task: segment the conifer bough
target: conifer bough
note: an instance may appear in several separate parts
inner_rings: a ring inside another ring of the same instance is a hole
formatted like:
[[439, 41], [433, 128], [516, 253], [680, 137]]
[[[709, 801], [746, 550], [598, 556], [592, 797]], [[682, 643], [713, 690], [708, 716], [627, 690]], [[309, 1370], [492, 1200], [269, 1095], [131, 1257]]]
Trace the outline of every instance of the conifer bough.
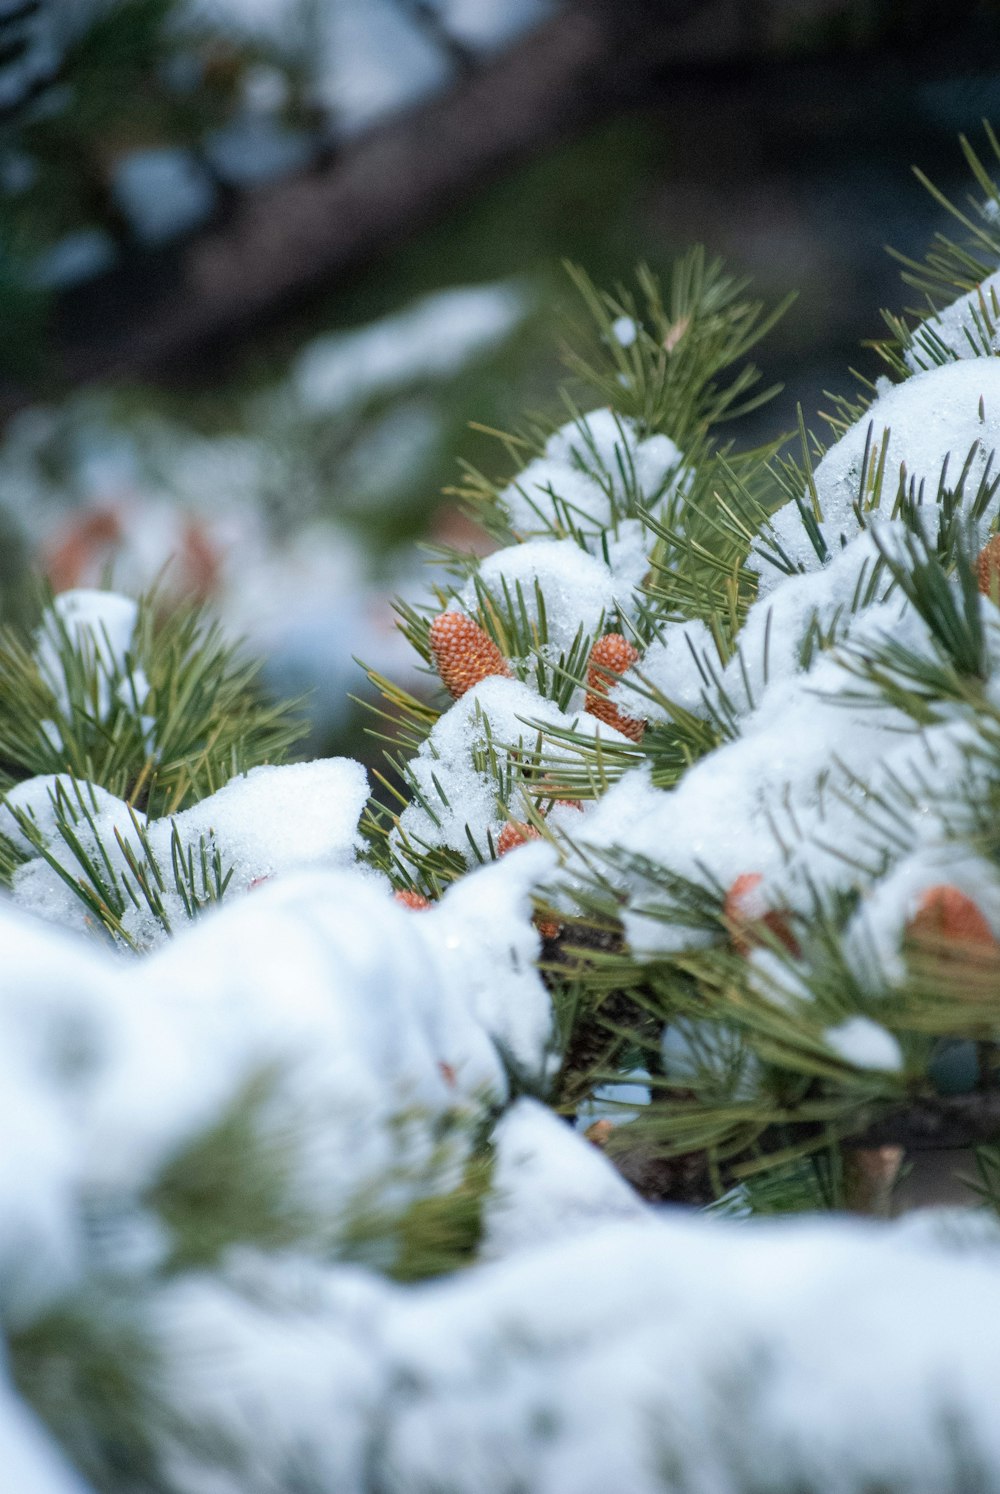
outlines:
[[[384, 683], [397, 746], [379, 803], [352, 761], [282, 762], [297, 726], [256, 694], [251, 671], [197, 619], [165, 619], [120, 597], [72, 593], [52, 601], [35, 632], [0, 638], [0, 829], [10, 896], [2, 902], [0, 1255], [4, 1264], [3, 1468], [46, 1494], [185, 1494], [317, 1490], [589, 1491], [956, 1490], [997, 1484], [997, 1337], [967, 1330], [1000, 1308], [1000, 609], [994, 575], [1000, 502], [1000, 194], [986, 165], [966, 146], [980, 198], [908, 277], [930, 301], [887, 324], [884, 378], [834, 403], [825, 444], [802, 423], [795, 455], [739, 451], [723, 422], [764, 397], [746, 354], [773, 320], [721, 266], [692, 251], [670, 273], [606, 295], [573, 272], [595, 328], [571, 350], [567, 418], [511, 435], [502, 480], [467, 471], [462, 491], [500, 547], [485, 560], [451, 555], [449, 582], [424, 606], [400, 606], [403, 629], [444, 686], [423, 699]], [[942, 1165], [978, 1206], [859, 1228], [814, 1217], [833, 1210], [888, 1214]], [[756, 1230], [748, 1216], [814, 1215]], [[647, 1199], [696, 1206], [656, 1213]]]

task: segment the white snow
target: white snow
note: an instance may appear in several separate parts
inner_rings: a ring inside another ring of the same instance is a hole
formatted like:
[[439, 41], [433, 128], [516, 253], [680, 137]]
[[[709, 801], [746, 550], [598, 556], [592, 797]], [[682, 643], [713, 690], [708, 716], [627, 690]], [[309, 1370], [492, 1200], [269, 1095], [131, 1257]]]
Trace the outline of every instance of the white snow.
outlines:
[[542, 456], [530, 462], [500, 496], [515, 532], [524, 539], [556, 529], [579, 531], [591, 553], [599, 553], [600, 535], [641, 506], [655, 513], [663, 511], [684, 481], [682, 453], [667, 436], [659, 434], [639, 440], [633, 423], [617, 418], [609, 409], [598, 409], [565, 424], [548, 439]]
[[823, 1040], [845, 1061], [858, 1068], [897, 1072], [903, 1068], [903, 1056], [897, 1039], [881, 1025], [864, 1016], [853, 1016], [826, 1030]]
[[502, 282], [490, 285], [450, 288], [423, 298], [405, 310], [356, 331], [332, 333], [311, 341], [296, 358], [291, 377], [295, 393], [305, 410], [314, 416], [328, 416], [400, 388], [422, 377], [452, 378], [472, 359], [509, 336], [528, 311], [527, 293], [515, 284]]
[[209, 219], [215, 207], [215, 190], [211, 179], [191, 152], [174, 147], [152, 147], [127, 153], [117, 164], [112, 184], [113, 195], [136, 236], [147, 245], [159, 246], [199, 227]]
[[[551, 846], [532, 843], [516, 848], [498, 862], [476, 870], [453, 884], [439, 903], [413, 917], [417, 932], [434, 958], [440, 973], [437, 1000], [456, 1008], [464, 1005], [509, 1066], [536, 1086], [545, 1081], [554, 1062], [551, 999], [536, 966], [542, 942], [531, 920], [531, 895], [554, 869], [556, 858]], [[456, 1068], [460, 1077], [465, 1059]]]
[[538, 735], [532, 724], [575, 730], [609, 742], [626, 743], [624, 736], [585, 713], [570, 716], [517, 680], [490, 676], [463, 695], [438, 721], [407, 768], [428, 807], [413, 799], [402, 812], [392, 842], [401, 851], [409, 840], [414, 846], [446, 846], [468, 858], [471, 864], [490, 857], [490, 837], [494, 842], [508, 818], [499, 795], [512, 749], [521, 756], [534, 749]]
[[914, 373], [940, 364], [942, 358], [965, 359], [988, 357], [1000, 353], [1000, 271], [986, 277], [974, 290], [961, 296], [940, 311], [930, 314], [915, 329], [903, 356], [907, 365]]
[[66, 1461], [30, 1411], [7, 1386], [0, 1387], [0, 1448], [2, 1452], [4, 1475], [10, 1489], [21, 1491], [25, 1494], [89, 1494], [88, 1488]]
[[87, 672], [96, 671], [98, 693], [93, 705], [100, 718], [107, 715], [112, 702], [112, 684], [128, 673], [127, 657], [131, 649], [139, 609], [134, 599], [112, 592], [82, 588], [64, 592], [56, 596], [44, 615], [36, 633], [36, 657], [40, 674], [52, 691], [61, 710], [68, 714], [70, 707], [69, 687], [60, 654], [67, 644], [80, 656]]
[[[616, 597], [614, 582], [608, 567], [579, 548], [573, 539], [558, 541], [530, 541], [498, 551], [482, 560], [477, 572], [478, 579], [489, 594], [500, 617], [526, 622], [534, 631], [541, 653], [555, 664], [560, 654], [569, 651], [582, 627], [584, 637], [598, 636], [612, 625]], [[458, 595], [458, 603], [472, 617], [477, 611], [477, 591], [471, 580]], [[539, 592], [545, 621], [544, 635], [540, 625]]]
[[497, 1475], [545, 1494], [662, 1491], [664, 1467], [677, 1488], [731, 1490], [757, 1486], [857, 1490], [874, 1486], [920, 1489], [947, 1487], [958, 1452], [938, 1430], [949, 1406], [962, 1422], [962, 1448], [988, 1469], [1000, 1455], [991, 1391], [1000, 1363], [990, 1335], [969, 1335], [968, 1324], [1000, 1295], [996, 1260], [951, 1256], [941, 1248], [897, 1244], [892, 1229], [812, 1222], [762, 1226], [673, 1218], [661, 1222], [612, 1224], [579, 1240], [533, 1251], [409, 1299], [387, 1315], [384, 1340], [420, 1384], [391, 1421], [387, 1456], [404, 1484], [431, 1483], [444, 1466], [455, 1493], [496, 1487]]
[[714, 696], [714, 682], [723, 674], [712, 633], [700, 619], [666, 625], [663, 638], [653, 641], [644, 651], [640, 660], [609, 693], [612, 700], [627, 711], [651, 721], [670, 721], [670, 713], [647, 692], [656, 692], [691, 714], [702, 717], [709, 713], [707, 703]]
[[614, 1219], [640, 1218], [647, 1209], [598, 1148], [585, 1140], [553, 1112], [535, 1100], [522, 1098], [506, 1112], [494, 1131], [495, 1161], [491, 1194], [487, 1202], [480, 1259], [499, 1259], [518, 1251], [582, 1233]]
[[[862, 465], [868, 443], [868, 474], [874, 473], [884, 449], [885, 470], [883, 504], [894, 503], [901, 472], [919, 489], [921, 485], [930, 523], [936, 518], [935, 497], [946, 462], [948, 483], [956, 485], [969, 453], [973, 453], [963, 492], [967, 504], [1000, 441], [1000, 367], [993, 358], [975, 358], [947, 364], [915, 375], [879, 395], [862, 418], [826, 452], [813, 474], [821, 513], [818, 526], [831, 556], [858, 535], [861, 526], [853, 509], [862, 489]], [[774, 535], [790, 561], [801, 570], [817, 571], [821, 564], [794, 503], [789, 503], [772, 518], [750, 566], [759, 570], [762, 593], [776, 585], [782, 574], [765, 553]], [[983, 536], [997, 503], [995, 498], [979, 527]], [[805, 508], [812, 505], [808, 494], [802, 495]]]

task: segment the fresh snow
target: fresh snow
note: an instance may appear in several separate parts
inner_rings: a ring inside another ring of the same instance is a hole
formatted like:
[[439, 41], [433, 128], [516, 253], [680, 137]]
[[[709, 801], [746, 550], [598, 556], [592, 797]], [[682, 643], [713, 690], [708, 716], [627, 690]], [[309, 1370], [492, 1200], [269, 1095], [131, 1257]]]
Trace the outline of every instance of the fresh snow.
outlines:
[[997, 301], [1000, 290], [1000, 272], [996, 272], [983, 280], [977, 288], [958, 298], [944, 309], [928, 316], [915, 328], [904, 354], [906, 364], [914, 373], [941, 364], [943, 358], [966, 359], [997, 355], [1000, 351], [1000, 306]]
[[516, 533], [525, 538], [557, 528], [578, 530], [590, 550], [599, 551], [600, 534], [640, 505], [657, 514], [684, 485], [683, 458], [677, 446], [662, 433], [639, 440], [634, 425], [603, 408], [566, 423], [549, 438], [542, 455], [531, 462], [499, 495]]
[[491, 1196], [487, 1203], [480, 1257], [485, 1260], [500, 1259], [512, 1253], [596, 1228], [614, 1219], [641, 1218], [648, 1210], [596, 1145], [581, 1146], [578, 1137], [565, 1121], [536, 1101], [524, 1097], [508, 1110], [493, 1132], [496, 1155]]
[[884, 1027], [868, 1018], [856, 1015], [824, 1032], [824, 1040], [843, 1060], [858, 1068], [895, 1072], [901, 1070], [903, 1063], [902, 1051], [897, 1040]]
[[408, 841], [415, 846], [445, 846], [470, 859], [485, 861], [507, 819], [500, 793], [511, 754], [534, 750], [538, 735], [535, 724], [583, 733], [609, 742], [625, 743], [625, 737], [586, 713], [571, 716], [538, 695], [531, 687], [513, 679], [489, 676], [454, 703], [435, 725], [407, 769], [424, 802], [414, 798], [402, 812], [392, 838], [397, 849], [404, 850]]
[[[829, 554], [834, 555], [860, 532], [854, 506], [861, 492], [866, 448], [869, 477], [884, 458], [883, 504], [888, 518], [902, 476], [922, 494], [931, 526], [936, 522], [936, 493], [944, 472], [947, 485], [957, 485], [967, 458], [972, 455], [963, 491], [967, 506], [987, 468], [1000, 443], [1000, 367], [993, 358], [974, 358], [947, 364], [913, 376], [881, 393], [861, 418], [826, 453], [815, 469], [814, 480], [820, 511], [818, 527]], [[770, 520], [751, 562], [759, 570], [762, 592], [775, 587], [783, 573], [768, 556], [778, 545], [796, 569], [814, 572], [822, 566], [795, 503], [789, 503]], [[998, 503], [995, 497], [978, 525], [982, 537]], [[807, 509], [813, 502], [807, 492], [801, 499]]]
[[67, 645], [82, 658], [87, 671], [96, 671], [98, 694], [96, 705], [99, 717], [107, 716], [112, 702], [111, 684], [127, 674], [127, 657], [132, 645], [138, 614], [137, 604], [133, 599], [114, 592], [83, 588], [60, 593], [43, 616], [36, 635], [36, 654], [41, 678], [51, 689], [61, 710], [69, 712], [69, 689], [60, 655]]
[[[615, 604], [615, 583], [608, 566], [580, 549], [571, 538], [559, 541], [530, 541], [495, 552], [483, 560], [477, 570], [478, 582], [487, 592], [499, 616], [528, 623], [544, 657], [549, 646], [553, 663], [573, 646], [581, 629], [585, 639], [602, 633], [611, 621]], [[466, 612], [474, 616], [477, 610], [477, 589], [470, 579], [457, 599]], [[538, 595], [546, 627], [542, 630]]]

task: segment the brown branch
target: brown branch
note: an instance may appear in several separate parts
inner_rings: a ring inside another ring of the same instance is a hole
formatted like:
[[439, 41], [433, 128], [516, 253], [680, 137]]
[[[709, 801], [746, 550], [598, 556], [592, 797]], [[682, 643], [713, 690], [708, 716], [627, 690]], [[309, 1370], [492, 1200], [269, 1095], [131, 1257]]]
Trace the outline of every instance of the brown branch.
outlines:
[[[700, 90], [711, 79], [730, 113], [735, 99], [744, 112], [768, 109], [777, 96], [840, 104], [845, 132], [857, 121], [845, 103], [862, 91], [864, 110], [873, 110], [886, 86], [882, 59], [840, 58], [832, 74], [822, 73], [822, 56], [787, 67], [787, 27], [801, 19], [799, 0], [772, 0], [756, 9], [734, 0], [577, 0], [562, 13], [431, 101], [383, 124], [313, 171], [238, 195], [226, 215], [180, 248], [154, 253], [135, 250], [118, 270], [62, 298], [53, 324], [52, 348], [61, 383], [74, 385], [109, 376], [151, 376], [181, 365], [189, 369], [267, 318], [277, 316], [420, 228], [509, 165], [653, 94], [708, 131], [711, 113]], [[0, 386], [0, 416], [20, 406], [37, 391]], [[850, 11], [850, 0], [810, 0], [811, 20]], [[915, 0], [914, 12], [926, 10], [929, 0]]]

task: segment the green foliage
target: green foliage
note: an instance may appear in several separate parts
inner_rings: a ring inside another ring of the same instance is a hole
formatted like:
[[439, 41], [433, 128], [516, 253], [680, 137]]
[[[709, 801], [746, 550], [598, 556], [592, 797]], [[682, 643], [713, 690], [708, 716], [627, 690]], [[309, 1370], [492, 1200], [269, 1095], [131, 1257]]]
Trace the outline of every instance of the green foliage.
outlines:
[[[648, 1077], [650, 1104], [617, 1123], [606, 1146], [628, 1177], [641, 1173], [657, 1197], [714, 1196], [721, 1208], [753, 1212], [859, 1206], [857, 1148], [881, 1117], [948, 1101], [945, 1048], [976, 1053], [976, 1083], [996, 1084], [995, 1013], [1000, 970], [995, 949], [901, 936], [900, 969], [890, 976], [858, 946], [864, 894], [920, 845], [919, 825], [929, 806], [941, 817], [941, 849], [985, 857], [999, 868], [1000, 738], [994, 683], [996, 642], [976, 572], [977, 550], [998, 492], [995, 458], [981, 462], [981, 443], [955, 451], [923, 483], [888, 462], [890, 432], [869, 425], [852, 507], [858, 533], [871, 531], [874, 549], [835, 615], [805, 617], [796, 643], [802, 671], [831, 651], [843, 667], [839, 703], [891, 717], [915, 749], [906, 781], [885, 766], [877, 785], [832, 758], [817, 784], [819, 845], [844, 866], [838, 892], [801, 888], [795, 916], [779, 907], [744, 940], [733, 922], [725, 890], [703, 869], [681, 879], [653, 856], [616, 848], [593, 852], [545, 822], [553, 799], [597, 800], [638, 765], [655, 788], [670, 789], [701, 758], [740, 736], [769, 679], [770, 624], [763, 632], [763, 658], [747, 658], [742, 626], [755, 599], [759, 562], [790, 577], [833, 560], [816, 470], [827, 450], [799, 413], [798, 451], [740, 453], [717, 443], [716, 426], [755, 394], [756, 374], [737, 365], [772, 321], [741, 284], [697, 251], [678, 262], [664, 288], [644, 269], [637, 288], [606, 295], [573, 270], [593, 327], [585, 352], [571, 348], [565, 405], [580, 434], [577, 467], [607, 499], [611, 522], [603, 529], [556, 490], [547, 494], [532, 534], [571, 541], [600, 558], [625, 521], [644, 526], [649, 564], [631, 608], [601, 623], [635, 641], [641, 657], [629, 674], [629, 713], [651, 716], [640, 742], [598, 742], [576, 722], [560, 729], [527, 717], [521, 741], [497, 743], [481, 718], [474, 765], [490, 780], [501, 816], [527, 821], [565, 853], [573, 875], [539, 914], [560, 931], [546, 946], [542, 970], [552, 990], [564, 1055], [555, 1101], [571, 1112], [596, 1089]], [[954, 358], [923, 318], [1000, 266], [1000, 192], [979, 156], [963, 141], [977, 191], [969, 214], [953, 210], [969, 237], [963, 245], [939, 236], [924, 267], [908, 261], [907, 278], [929, 298], [913, 319], [888, 319], [894, 337], [881, 348], [897, 378]], [[542, 597], [482, 585], [474, 557], [452, 555], [451, 571], [475, 596], [474, 617], [525, 682], [572, 713], [587, 681], [588, 639], [552, 665]], [[645, 494], [626, 460], [609, 472], [587, 434], [582, 388], [609, 405], [622, 430], [667, 434], [682, 447], [681, 463], [658, 492]], [[372, 819], [373, 842], [394, 881], [435, 897], [450, 878], [481, 860], [408, 839], [388, 809]], [[689, 619], [707, 627], [685, 637], [703, 687], [697, 709], [670, 699], [643, 667], [642, 653]], [[897, 1041], [902, 1066], [872, 1069], [845, 1056], [831, 1033], [855, 1018], [868, 1018]], [[508, 483], [469, 469], [460, 493], [502, 545], [519, 542], [500, 496]], [[624, 936], [622, 905], [634, 916], [685, 932], [671, 956], [637, 958]], [[433, 825], [446, 786], [415, 781], [402, 754], [396, 762], [398, 804], [419, 803]], [[554, 426], [538, 421], [501, 440], [515, 470], [541, 454]], [[429, 665], [429, 617], [456, 602], [444, 586], [426, 609], [406, 608], [403, 628]], [[825, 416], [834, 440], [864, 420], [876, 388], [864, 385]], [[972, 356], [992, 355], [1000, 304], [982, 292], [969, 339]], [[897, 598], [916, 625], [904, 635], [854, 626], [868, 610]], [[788, 859], [801, 837], [790, 800], [769, 812], [776, 849]], [[965, 732], [945, 782], [927, 730], [958, 722]], [[770, 516], [790, 504], [814, 559], [783, 543]], [[859, 832], [848, 847], [823, 834], [828, 805], [853, 816]], [[418, 749], [432, 721], [411, 712], [407, 748]]]
[[228, 1248], [248, 1244], [263, 1250], [290, 1248], [316, 1236], [320, 1221], [290, 1197], [289, 1171], [303, 1128], [276, 1119], [273, 1112], [278, 1076], [274, 1071], [262, 1071], [244, 1085], [212, 1125], [194, 1136], [163, 1167], [144, 1200], [169, 1230], [170, 1248], [163, 1269], [169, 1273], [219, 1267]]
[[142, 1291], [118, 1278], [90, 1282], [88, 1289], [45, 1311], [30, 1324], [8, 1330], [7, 1351], [13, 1384], [60, 1444], [80, 1473], [102, 1494], [160, 1488], [156, 1437], [165, 1426], [166, 1410], [158, 1388], [164, 1365]]
[[[626, 419], [634, 420], [643, 436], [661, 432], [686, 449], [716, 425], [754, 410], [778, 393], [779, 385], [757, 391], [760, 375], [754, 365], [742, 365], [726, 383], [720, 382], [771, 330], [795, 299], [792, 293], [770, 312], [762, 302], [746, 297], [749, 280], [729, 274], [719, 259], [707, 259], [704, 249], [697, 245], [675, 261], [665, 287], [645, 264], [637, 270], [638, 296], [622, 285], [612, 294], [601, 292], [579, 266], [566, 266], [590, 313], [602, 343], [599, 354], [570, 350], [567, 354], [568, 369]], [[623, 344], [614, 327], [623, 317], [634, 331], [634, 339]]]
[[92, 639], [89, 646], [79, 648], [60, 615], [48, 607], [41, 628], [32, 635], [17, 625], [0, 629], [0, 785], [7, 787], [35, 775], [65, 773], [95, 783], [155, 818], [187, 807], [258, 763], [281, 760], [306, 729], [289, 702], [269, 703], [255, 687], [260, 665], [247, 659], [200, 610], [184, 606], [162, 616], [154, 593], [141, 601], [133, 641], [122, 662], [116, 659], [106, 639]]
[[493, 1175], [492, 1156], [483, 1154], [473, 1156], [457, 1186], [451, 1192], [427, 1194], [415, 1200], [404, 1213], [398, 1223], [399, 1247], [389, 1274], [398, 1281], [427, 1280], [473, 1264], [482, 1234], [483, 1207], [491, 1188]]
[[[124, 922], [130, 907], [150, 914], [165, 934], [173, 932], [172, 917], [167, 900], [168, 889], [178, 897], [183, 915], [190, 919], [223, 898], [233, 869], [224, 868], [219, 850], [200, 835], [197, 847], [184, 844], [176, 824], [172, 824], [169, 867], [163, 866], [152, 845], [146, 828], [131, 807], [128, 837], [116, 828], [112, 845], [107, 842], [107, 831], [99, 822], [99, 806], [91, 784], [71, 778], [68, 786], [59, 779], [49, 794], [58, 840], [50, 843], [30, 814], [18, 806], [8, 805], [19, 829], [35, 851], [82, 902], [94, 928], [102, 928], [113, 941], [137, 952], [141, 946]], [[9, 878], [21, 860], [13, 846], [0, 837], [0, 863]], [[119, 854], [126, 864], [126, 871], [116, 864]]]

